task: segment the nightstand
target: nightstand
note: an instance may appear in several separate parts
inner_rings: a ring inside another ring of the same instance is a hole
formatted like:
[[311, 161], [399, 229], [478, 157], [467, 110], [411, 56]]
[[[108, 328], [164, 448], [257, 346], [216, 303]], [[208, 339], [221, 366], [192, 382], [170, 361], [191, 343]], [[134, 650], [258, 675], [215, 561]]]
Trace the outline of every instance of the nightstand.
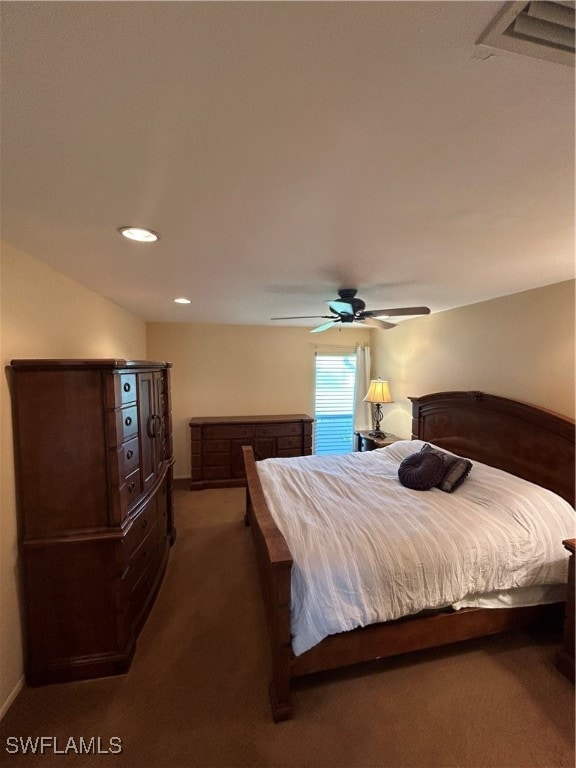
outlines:
[[556, 666], [568, 679], [574, 682], [575, 678], [575, 561], [576, 539], [567, 539], [562, 542], [565, 548], [570, 552], [565, 610], [565, 619], [563, 647], [558, 653], [556, 657]]
[[402, 438], [386, 432], [386, 436], [382, 438], [374, 437], [370, 436], [370, 430], [365, 431], [358, 431], [354, 433], [354, 449], [361, 452], [374, 450], [375, 449], [385, 447], [392, 444], [397, 441], [402, 440]]

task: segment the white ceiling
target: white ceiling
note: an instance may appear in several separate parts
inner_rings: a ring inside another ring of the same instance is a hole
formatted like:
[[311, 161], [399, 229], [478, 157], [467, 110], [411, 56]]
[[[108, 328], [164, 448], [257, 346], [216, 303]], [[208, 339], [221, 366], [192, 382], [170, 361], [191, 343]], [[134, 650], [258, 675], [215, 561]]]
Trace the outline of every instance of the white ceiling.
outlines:
[[[356, 287], [369, 308], [424, 304], [437, 311], [574, 278], [574, 69], [474, 44], [504, 4], [492, 2], [2, 2], [2, 235], [7, 241], [149, 321], [268, 324], [271, 316], [324, 314], [338, 287]], [[118, 226], [147, 226], [162, 234], [157, 244], [138, 245], [119, 237]], [[193, 299], [188, 307], [172, 303], [177, 295]]]

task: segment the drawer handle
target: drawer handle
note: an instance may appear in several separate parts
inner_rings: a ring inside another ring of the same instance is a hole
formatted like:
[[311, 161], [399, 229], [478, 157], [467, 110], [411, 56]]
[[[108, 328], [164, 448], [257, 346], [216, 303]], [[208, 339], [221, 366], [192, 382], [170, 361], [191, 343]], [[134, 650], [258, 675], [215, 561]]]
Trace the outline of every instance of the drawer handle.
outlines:
[[132, 423], [132, 419], [129, 415], [125, 420], [124, 422], [126, 426], [130, 426]]
[[262, 434], [267, 434], [267, 429], [262, 429]]
[[131, 386], [128, 382], [124, 383], [123, 388], [124, 392], [130, 392], [131, 388]]
[[130, 450], [127, 451], [126, 456], [127, 459], [131, 459], [133, 457], [134, 453], [134, 451], [130, 449]]
[[145, 517], [142, 521], [142, 529], [145, 530], [148, 524], [148, 521]]
[[131, 482], [128, 487], [128, 490], [130, 494], [135, 490], [136, 486], [137, 485], [133, 482]]
[[146, 558], [148, 554], [148, 548], [145, 548], [142, 554], [143, 558]]

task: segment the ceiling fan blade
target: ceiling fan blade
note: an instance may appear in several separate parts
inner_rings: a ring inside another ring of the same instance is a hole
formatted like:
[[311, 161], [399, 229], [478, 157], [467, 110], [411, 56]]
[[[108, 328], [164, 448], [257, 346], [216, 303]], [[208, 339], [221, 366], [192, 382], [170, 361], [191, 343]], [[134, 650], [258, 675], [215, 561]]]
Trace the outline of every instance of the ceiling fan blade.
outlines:
[[310, 331], [312, 333], [316, 333], [324, 331], [334, 326], [334, 324], [339, 321], [337, 320], [331, 320], [330, 322], [326, 323], [323, 324], [315, 328]]
[[385, 330], [386, 329], [391, 329], [396, 327], [396, 324], [388, 322], [371, 317], [364, 317], [361, 322], [367, 325]]
[[337, 300], [328, 302], [328, 305], [331, 310], [337, 314], [342, 315], [354, 315], [354, 310], [353, 306], [349, 303], [344, 301], [339, 301]]
[[331, 316], [294, 316], [290, 317], [274, 317], [269, 319], [272, 320], [282, 320], [303, 319], [313, 319], [317, 318], [321, 319], [324, 318], [328, 318]]
[[384, 316], [391, 316], [389, 317], [408, 315], [423, 315], [430, 314], [430, 308], [423, 306], [419, 306], [417, 307], [409, 307], [385, 309], [370, 310], [362, 313], [362, 315], [367, 317]]

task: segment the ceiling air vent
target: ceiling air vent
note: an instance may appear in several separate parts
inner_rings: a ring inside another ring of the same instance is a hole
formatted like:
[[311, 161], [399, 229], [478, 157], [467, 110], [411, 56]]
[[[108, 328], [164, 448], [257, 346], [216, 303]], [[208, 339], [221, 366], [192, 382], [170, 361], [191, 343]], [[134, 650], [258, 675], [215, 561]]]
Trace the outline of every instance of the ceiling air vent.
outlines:
[[502, 10], [479, 39], [477, 44], [505, 50], [574, 67], [575, 53], [575, 2], [557, 0], [553, 2], [507, 2]]

